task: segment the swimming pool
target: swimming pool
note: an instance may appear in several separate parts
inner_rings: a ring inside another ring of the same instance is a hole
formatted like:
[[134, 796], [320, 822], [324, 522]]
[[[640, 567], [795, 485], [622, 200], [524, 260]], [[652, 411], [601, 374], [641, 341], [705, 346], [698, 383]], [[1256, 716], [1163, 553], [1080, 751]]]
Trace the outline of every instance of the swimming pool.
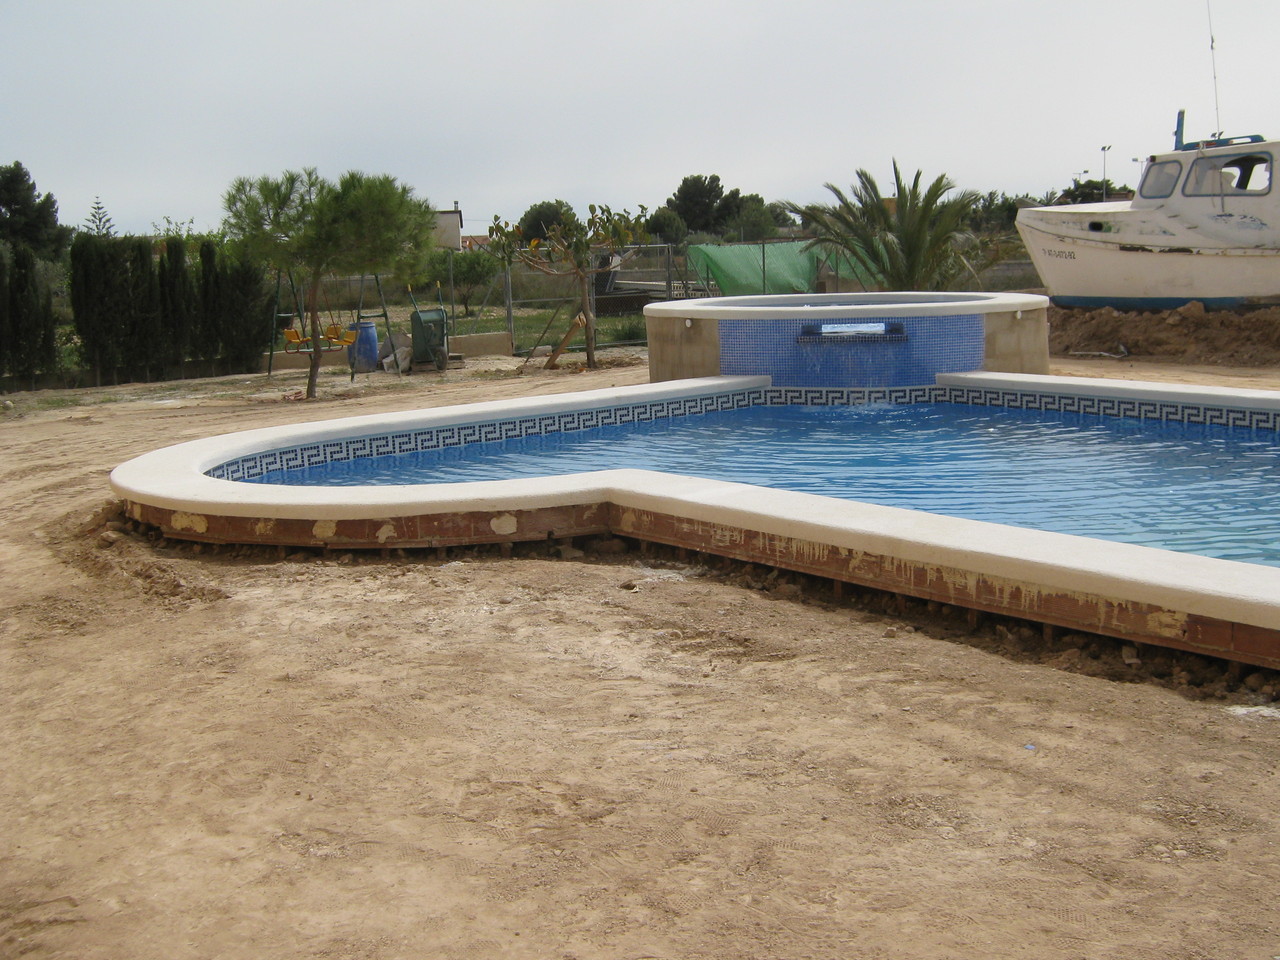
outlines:
[[652, 470], [814, 494], [1276, 566], [1280, 564], [1280, 438], [1275, 431], [1083, 414], [947, 403], [899, 405], [877, 403], [852, 406], [759, 406], [376, 457], [365, 457], [264, 473], [251, 482], [309, 486], [344, 486], [455, 483], [573, 474], [602, 468]]
[[210, 437], [151, 452], [117, 467], [110, 479], [129, 516], [168, 537], [214, 543], [250, 543], [335, 550], [439, 547], [609, 535], [666, 544], [977, 610], [1280, 667], [1280, 568], [1141, 546], [694, 476], [632, 468], [517, 479], [421, 484], [301, 487], [241, 482], [271, 470], [598, 427], [767, 405], [828, 406], [949, 403], [1221, 425], [1280, 432], [1280, 393], [994, 373], [941, 374], [933, 386], [864, 390], [772, 387], [768, 377], [715, 377], [535, 398], [349, 418]]

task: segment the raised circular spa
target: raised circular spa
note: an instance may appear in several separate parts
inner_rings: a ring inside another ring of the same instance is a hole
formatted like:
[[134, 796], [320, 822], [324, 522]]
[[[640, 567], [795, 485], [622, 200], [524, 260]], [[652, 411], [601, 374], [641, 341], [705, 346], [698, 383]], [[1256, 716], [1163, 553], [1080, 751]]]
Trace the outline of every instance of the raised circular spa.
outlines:
[[669, 301], [645, 306], [651, 377], [653, 382], [716, 375], [768, 375], [775, 387], [879, 388], [931, 385], [939, 374], [980, 371], [1044, 374], [1048, 372], [1046, 297], [1031, 294], [910, 292], [771, 295]]

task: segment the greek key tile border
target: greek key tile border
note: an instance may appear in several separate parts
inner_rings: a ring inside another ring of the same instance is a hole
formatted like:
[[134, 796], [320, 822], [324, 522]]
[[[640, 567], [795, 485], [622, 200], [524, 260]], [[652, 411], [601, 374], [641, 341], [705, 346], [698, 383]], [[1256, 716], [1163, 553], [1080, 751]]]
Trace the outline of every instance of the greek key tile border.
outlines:
[[1280, 411], [1234, 408], [1197, 404], [1131, 399], [961, 387], [948, 387], [943, 401], [984, 406], [999, 406], [1032, 410], [1123, 417], [1272, 431], [1280, 430]]
[[558, 432], [565, 432], [748, 407], [754, 405], [813, 405], [908, 404], [940, 402], [1146, 419], [1280, 432], [1280, 411], [1254, 410], [1165, 402], [965, 387], [915, 386], [871, 389], [841, 388], [764, 388], [693, 397], [450, 426], [316, 443], [251, 455], [221, 464], [206, 472], [209, 477], [234, 481], [252, 479], [271, 472], [355, 459], [416, 452]]
[[1195, 404], [966, 387], [917, 386], [877, 389], [833, 388], [770, 388], [765, 391], [764, 403], [771, 405], [852, 405], [878, 403], [905, 404], [946, 402], [979, 406], [994, 406], [1051, 412], [1078, 413], [1263, 430], [1280, 431], [1280, 411], [1255, 410]]
[[932, 386], [913, 386], [907, 387], [863, 388], [785, 387], [772, 387], [764, 391], [763, 403], [767, 405], [789, 405], [834, 406], [881, 403], [894, 404], [908, 404], [942, 402], [947, 400], [948, 387]]
[[418, 430], [313, 443], [251, 455], [226, 462], [205, 472], [210, 478], [234, 481], [253, 479], [268, 473], [356, 459], [425, 451], [550, 433], [574, 431], [741, 408], [764, 403], [763, 388], [740, 391], [525, 417], [516, 417], [487, 422], [432, 427]]

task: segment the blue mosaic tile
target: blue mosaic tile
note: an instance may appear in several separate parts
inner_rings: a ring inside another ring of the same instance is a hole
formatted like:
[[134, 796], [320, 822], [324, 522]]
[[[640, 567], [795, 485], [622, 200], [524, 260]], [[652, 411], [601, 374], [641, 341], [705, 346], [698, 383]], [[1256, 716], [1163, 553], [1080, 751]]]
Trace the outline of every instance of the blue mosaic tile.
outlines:
[[[799, 318], [768, 321], [723, 319], [718, 322], [721, 373], [727, 375], [770, 375], [774, 387], [887, 388], [913, 385], [932, 386], [939, 373], [981, 370], [985, 351], [984, 322], [981, 314], [938, 317], [903, 317], [892, 320], [901, 326], [903, 337], [889, 340], [867, 338], [804, 340], [805, 328], [813, 323]], [[866, 321], [864, 316], [846, 321], [831, 320], [826, 323]]]

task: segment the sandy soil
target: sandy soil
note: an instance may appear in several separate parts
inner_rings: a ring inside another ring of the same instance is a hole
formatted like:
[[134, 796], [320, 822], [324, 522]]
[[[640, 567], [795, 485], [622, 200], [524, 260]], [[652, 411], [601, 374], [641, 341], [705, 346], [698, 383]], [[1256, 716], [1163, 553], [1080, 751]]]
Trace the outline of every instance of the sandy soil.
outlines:
[[[477, 554], [279, 559], [251, 551], [193, 552], [126, 536], [111, 544], [100, 537], [112, 466], [158, 445], [249, 426], [644, 381], [643, 366], [584, 373], [393, 378], [330, 379], [320, 403], [284, 403], [297, 377], [18, 397], [0, 425], [0, 561], [5, 587], [0, 634], [0, 958], [276, 958], [977, 958], [1219, 960], [1280, 956], [1280, 736], [1274, 691], [1194, 698], [1141, 679], [1123, 664], [1082, 673], [1099, 648], [1085, 637], [1047, 661], [1029, 655], [1033, 632], [1000, 625], [969, 635], [964, 620], [917, 609], [891, 616], [873, 599], [845, 603], [758, 570], [710, 569], [637, 553], [500, 557]], [[1150, 375], [1132, 362], [1072, 360], [1059, 368], [1070, 375]], [[1219, 381], [1280, 388], [1275, 370], [1215, 371]], [[1160, 364], [1168, 380], [1203, 376]]]
[[1274, 366], [1280, 363], [1280, 306], [1245, 311], [1206, 311], [1202, 305], [1194, 302], [1173, 310], [1150, 312], [1121, 312], [1111, 308], [1088, 310], [1049, 309], [1050, 347], [1056, 355], [1099, 353], [1129, 355], [1145, 360], [1154, 359], [1184, 364], [1243, 367]]

